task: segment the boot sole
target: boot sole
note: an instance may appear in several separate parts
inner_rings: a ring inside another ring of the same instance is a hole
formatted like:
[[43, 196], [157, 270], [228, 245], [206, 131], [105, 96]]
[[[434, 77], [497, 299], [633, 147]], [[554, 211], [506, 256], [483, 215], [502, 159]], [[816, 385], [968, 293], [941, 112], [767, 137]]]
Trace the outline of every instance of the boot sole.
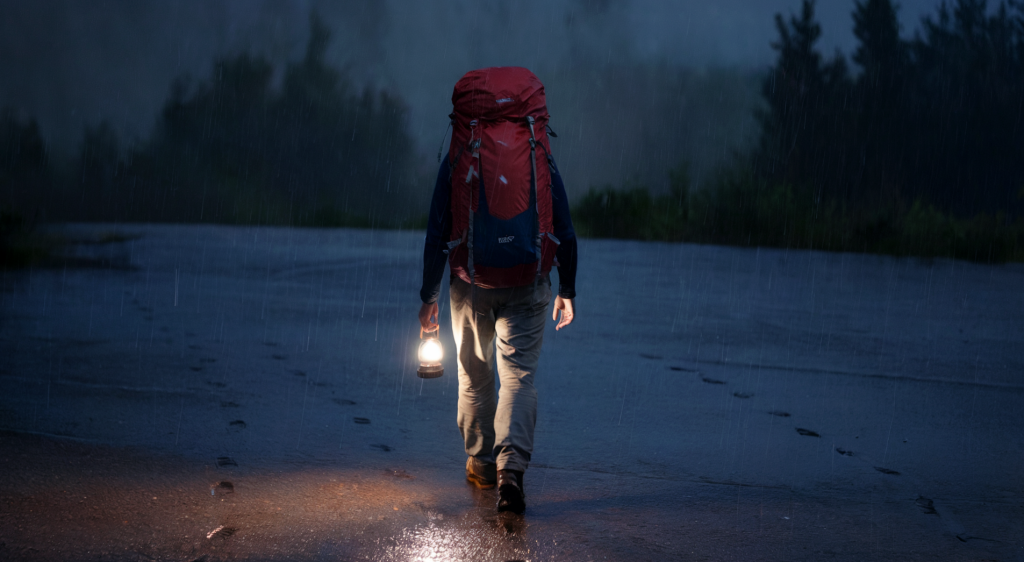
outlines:
[[482, 489], [486, 490], [495, 488], [497, 482], [489, 482], [481, 478], [474, 475], [467, 475], [466, 481], [478, 489]]

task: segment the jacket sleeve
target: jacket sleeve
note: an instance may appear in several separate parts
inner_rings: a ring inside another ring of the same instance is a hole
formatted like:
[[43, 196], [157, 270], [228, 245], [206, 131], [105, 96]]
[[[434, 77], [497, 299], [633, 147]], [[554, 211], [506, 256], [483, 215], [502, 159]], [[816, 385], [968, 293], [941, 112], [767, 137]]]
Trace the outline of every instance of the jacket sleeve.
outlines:
[[556, 253], [559, 282], [558, 296], [570, 299], [575, 298], [576, 294], [575, 285], [577, 265], [577, 241], [570, 214], [570, 208], [563, 181], [552, 157], [551, 162], [552, 174], [553, 222], [554, 234], [561, 241]]
[[451, 235], [450, 178], [448, 159], [444, 158], [439, 169], [431, 202], [424, 245], [423, 275], [420, 293], [421, 301], [427, 304], [437, 302], [447, 259], [447, 242]]

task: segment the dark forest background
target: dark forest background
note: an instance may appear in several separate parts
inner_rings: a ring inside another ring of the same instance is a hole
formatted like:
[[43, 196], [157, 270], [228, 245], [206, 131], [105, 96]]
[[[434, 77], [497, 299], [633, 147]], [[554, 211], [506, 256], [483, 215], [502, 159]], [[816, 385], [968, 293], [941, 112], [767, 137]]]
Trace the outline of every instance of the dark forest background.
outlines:
[[0, 116], [0, 197], [13, 209], [42, 214], [25, 218], [52, 221], [80, 220], [114, 222], [205, 222], [310, 226], [397, 227], [419, 216], [422, 202], [411, 196], [413, 143], [406, 130], [405, 109], [401, 98], [388, 92], [354, 88], [343, 73], [326, 63], [324, 56], [330, 37], [329, 28], [314, 14], [305, 58], [286, 67], [280, 87], [273, 87], [274, 69], [265, 59], [245, 53], [216, 61], [210, 77], [199, 82], [183, 77], [174, 82], [151, 139], [125, 147], [108, 122], [86, 129], [73, 163], [53, 162], [34, 121], [18, 119], [9, 109]]
[[776, 16], [776, 62], [762, 82], [762, 94], [768, 105], [758, 116], [762, 128], [758, 145], [718, 171], [709, 189], [694, 190], [685, 166], [669, 171], [671, 193], [655, 196], [642, 185], [594, 188], [576, 205], [575, 218], [585, 235], [889, 253], [899, 255], [946, 256], [988, 261], [1024, 260], [1024, 2], [1001, 2], [992, 10], [985, 0], [956, 0], [922, 21], [922, 31], [912, 38], [901, 37], [896, 6], [889, 0], [856, 1], [851, 23], [858, 43], [851, 66], [840, 53], [828, 58], [815, 47], [821, 35], [812, 0], [803, 0], [799, 13], [790, 17]]
[[[595, 186], [573, 205], [578, 232], [590, 236], [956, 257], [984, 261], [1024, 261], [1024, 1], [1008, 0], [991, 7], [985, 0], [957, 0], [927, 17], [914, 37], [902, 37], [895, 5], [889, 0], [857, 0], [851, 21], [858, 44], [849, 62], [839, 53], [828, 56], [817, 49], [821, 33], [812, 1], [804, 0], [795, 16], [776, 16], [776, 62], [763, 79], [759, 138], [753, 147], [736, 154], [698, 187], [686, 165], [665, 160], [669, 189], [652, 189], [635, 179], [623, 185]], [[394, 92], [353, 86], [344, 73], [324, 62], [331, 32], [314, 14], [305, 58], [289, 65], [276, 86], [273, 67], [259, 55], [243, 54], [218, 60], [205, 80], [176, 80], [150, 139], [125, 144], [106, 123], [86, 129], [74, 160], [58, 161], [48, 150], [33, 119], [6, 109], [0, 115], [0, 235], [6, 241], [35, 223], [84, 220], [114, 222], [206, 222], [308, 226], [414, 227], [421, 225], [432, 178], [419, 174], [402, 98]]]

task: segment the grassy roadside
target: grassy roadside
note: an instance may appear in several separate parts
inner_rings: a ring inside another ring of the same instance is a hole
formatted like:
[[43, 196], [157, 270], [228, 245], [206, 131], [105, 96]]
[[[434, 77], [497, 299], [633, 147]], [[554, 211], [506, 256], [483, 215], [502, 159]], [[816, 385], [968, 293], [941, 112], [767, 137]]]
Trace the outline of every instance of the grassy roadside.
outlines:
[[[127, 234], [118, 230], [102, 232], [86, 239], [70, 238], [55, 231], [37, 227], [35, 223], [11, 208], [0, 205], [0, 269], [14, 269], [58, 263], [68, 264], [67, 248], [72, 245], [89, 244], [106, 244], [124, 242], [139, 238], [139, 234]], [[313, 213], [268, 215], [264, 208], [250, 214], [258, 220], [225, 221], [221, 224], [276, 226], [298, 228], [352, 228], [398, 230], [421, 230], [426, 228], [427, 215], [404, 218], [395, 215], [374, 217], [343, 212], [329, 206], [323, 206]], [[88, 260], [73, 258], [74, 263], [93, 263]], [[195, 222], [191, 224], [209, 224], [205, 223]]]
[[86, 236], [70, 236], [58, 230], [39, 228], [19, 214], [8, 209], [0, 208], [0, 270], [17, 269], [31, 267], [75, 266], [80, 267], [132, 267], [125, 259], [106, 257], [85, 257], [77, 255], [72, 246], [117, 244], [138, 239], [143, 235], [113, 230], [100, 231]]
[[653, 195], [644, 186], [628, 185], [619, 190], [609, 186], [591, 189], [572, 209], [576, 231], [583, 237], [668, 241], [746, 246], [777, 247], [872, 253], [900, 256], [945, 257], [990, 263], [1024, 262], [1024, 218], [982, 214], [967, 218], [946, 215], [924, 201], [896, 202], [884, 209], [849, 209], [817, 202], [813, 194], [787, 185], [760, 185], [751, 175], [741, 172], [722, 172], [709, 189], [692, 190], [684, 168], [670, 173], [670, 191], [662, 195]]
[[[924, 201], [896, 202], [887, 209], [850, 209], [818, 203], [812, 194], [784, 184], [765, 186], [743, 172], [722, 172], [708, 189], [691, 190], [689, 177], [684, 167], [671, 170], [669, 192], [655, 196], [645, 186], [634, 184], [593, 188], [573, 206], [572, 214], [577, 233], [582, 237], [825, 250], [923, 257], [944, 257], [989, 263], [1024, 262], [1024, 218], [982, 214], [967, 218], [946, 215]], [[44, 262], [54, 257], [67, 242], [40, 232], [26, 218], [9, 208], [0, 208], [0, 268], [20, 268]], [[380, 220], [345, 213], [328, 206], [309, 215], [287, 217], [269, 224], [281, 223], [296, 227], [414, 229], [426, 228], [426, 216], [403, 220], [393, 216]]]

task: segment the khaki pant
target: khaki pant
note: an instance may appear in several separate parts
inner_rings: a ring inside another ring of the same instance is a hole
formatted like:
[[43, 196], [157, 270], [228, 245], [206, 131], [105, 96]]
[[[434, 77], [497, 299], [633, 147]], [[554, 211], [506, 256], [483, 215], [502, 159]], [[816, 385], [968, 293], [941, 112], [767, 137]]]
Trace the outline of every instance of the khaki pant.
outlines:
[[[551, 299], [550, 281], [546, 278], [535, 285], [503, 289], [484, 289], [474, 287], [453, 275], [450, 287], [452, 323], [458, 358], [459, 394], [457, 423], [464, 439], [466, 454], [486, 463], [497, 463], [497, 469], [525, 471], [531, 458], [538, 397], [533, 382], [541, 351], [547, 308]], [[493, 366], [497, 347], [496, 363], [500, 389], [496, 392]]]

